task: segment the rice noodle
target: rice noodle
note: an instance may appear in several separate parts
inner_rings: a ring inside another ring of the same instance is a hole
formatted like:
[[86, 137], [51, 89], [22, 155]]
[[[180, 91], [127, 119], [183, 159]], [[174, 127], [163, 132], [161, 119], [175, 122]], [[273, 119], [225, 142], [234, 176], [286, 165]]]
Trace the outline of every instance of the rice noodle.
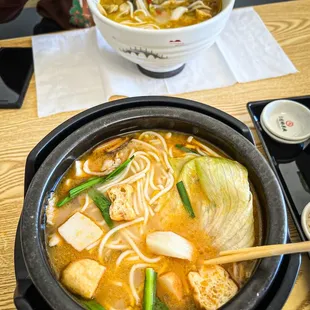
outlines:
[[134, 8], [134, 7], [131, 1], [127, 1], [128, 6], [129, 4], [130, 10], [130, 17], [133, 18]]
[[139, 304], [140, 302], [140, 298], [138, 294], [134, 285], [134, 274], [136, 270], [137, 269], [141, 268], [145, 268], [151, 265], [147, 264], [135, 264], [137, 265], [133, 265], [130, 271], [129, 276], [129, 283], [132, 294], [134, 297], [136, 304]]
[[145, 131], [147, 132], [143, 132], [139, 137], [140, 140], [144, 135], [152, 135], [156, 137], [160, 140], [163, 145], [165, 152], [168, 152], [168, 148], [165, 140], [161, 135], [153, 131]]
[[94, 242], [88, 246], [87, 245], [86, 250], [89, 250], [93, 248], [99, 244], [100, 243], [100, 239]]
[[165, 163], [168, 169], [173, 172], [173, 169], [169, 162], [168, 157], [166, 152], [162, 152], [164, 160]]
[[173, 153], [172, 149], [174, 146], [173, 145], [169, 147], [169, 151], [168, 152], [170, 157], [173, 158]]
[[144, 189], [144, 196], [147, 201], [150, 201], [149, 192], [148, 194], [149, 184], [150, 174], [149, 172], [146, 176], [145, 180]]
[[132, 164], [131, 169], [131, 170], [133, 173], [137, 173], [137, 171], [133, 166]]
[[129, 248], [128, 245], [120, 244], [106, 244], [105, 247], [109, 249], [120, 250], [124, 250]]
[[126, 259], [128, 261], [135, 261], [140, 260], [140, 257], [138, 256], [133, 256]]
[[119, 266], [124, 258], [127, 256], [136, 253], [132, 250], [129, 250], [122, 252], [119, 256], [116, 261], [116, 266]]
[[138, 205], [137, 196], [134, 192], [133, 197], [133, 204], [134, 210], [136, 214], [136, 215], [140, 215], [140, 210]]
[[[148, 209], [151, 216], [155, 216], [153, 215], [155, 214], [150, 206], [146, 200], [146, 198], [145, 191], [144, 192], [143, 194], [145, 195], [142, 195], [142, 199], [143, 203]], [[144, 189], [147, 188], [147, 190], [148, 188], [148, 183], [147, 186], [146, 188], [146, 182], [147, 182], [148, 179], [146, 178]], [[146, 225], [146, 222], [145, 223]]]
[[103, 176], [107, 175], [107, 172], [98, 172], [90, 170], [88, 163], [89, 160], [86, 160], [84, 163], [83, 168], [84, 172], [90, 175]]
[[136, 14], [137, 13], [143, 13], [147, 18], [147, 15], [144, 10], [138, 9], [137, 10], [136, 9], [134, 13]]
[[149, 12], [144, 1], [145, 0], [136, 0], [136, 4], [137, 8], [144, 11], [148, 17], [152, 17]]
[[154, 184], [153, 177], [154, 179], [155, 170], [154, 166], [152, 166], [150, 174], [150, 177], [149, 181], [151, 182], [149, 182], [152, 189], [154, 190], [158, 190], [158, 187]]
[[106, 183], [100, 187], [97, 188], [99, 191], [104, 192], [111, 187], [115, 185], [124, 179], [127, 175], [130, 169], [131, 165], [133, 161], [131, 161], [123, 171], [117, 176], [110, 181]]
[[122, 240], [122, 239], [119, 235], [116, 239], [111, 241], [110, 243], [113, 244], [119, 244]]
[[199, 148], [197, 148], [197, 152], [201, 155], [204, 156], [208, 154], [204, 152]]
[[149, 151], [148, 152], [147, 154], [153, 156], [156, 161], [159, 162], [160, 162], [160, 159], [158, 155], [153, 152]]
[[144, 220], [143, 216], [132, 221], [121, 224], [117, 226], [112, 229], [102, 238], [99, 249], [99, 253], [98, 255], [100, 262], [103, 255], [103, 250], [106, 243], [109, 238], [115, 233], [120, 230], [125, 228], [139, 223], [143, 221]]
[[140, 250], [135, 243], [126, 233], [122, 232], [122, 234], [126, 240], [141, 259], [147, 263], [157, 263], [163, 257], [160, 257], [150, 258], [144, 255]]
[[80, 212], [84, 213], [87, 208], [89, 204], [89, 197], [86, 193], [85, 197], [85, 201], [83, 206], [80, 211]]
[[137, 23], [130, 21], [132, 20], [127, 20], [120, 22], [120, 24], [124, 24], [125, 25], [138, 27], [138, 26], [146, 24], [146, 22], [139, 23], [138, 21]]
[[157, 144], [161, 144], [161, 141], [157, 139], [152, 139], [154, 140], [149, 140], [150, 143], [157, 145]]
[[125, 229], [124, 231], [133, 239], [137, 241], [140, 241], [141, 239], [130, 231], [131, 230]]
[[141, 168], [136, 160], [134, 160], [132, 164], [133, 165], [134, 165], [136, 170], [139, 171], [143, 169]]
[[[167, 180], [166, 187], [154, 196], [150, 201], [151, 206], [157, 199], [158, 199], [163, 195], [169, 191], [173, 186], [174, 182], [174, 178], [172, 174], [169, 174], [169, 179]], [[161, 206], [159, 205], [155, 210], [155, 212], [158, 212], [160, 210]]]
[[143, 21], [139, 18], [135, 16], [134, 18], [133, 16], [134, 19], [140, 23], [143, 23]]
[[197, 145], [207, 152], [208, 154], [209, 155], [215, 157], [221, 157], [221, 156], [210, 148], [206, 146], [198, 141], [194, 139], [193, 138], [193, 143]]
[[138, 200], [140, 204], [144, 210], [144, 226], [147, 223], [149, 215], [149, 210], [147, 206], [144, 202], [142, 191], [143, 192], [142, 182], [139, 181], [137, 185]]
[[131, 141], [142, 145], [151, 149], [154, 151], [156, 152], [154, 153], [158, 153], [158, 151], [155, 147], [150, 144], [140, 140], [136, 139], [132, 139]]

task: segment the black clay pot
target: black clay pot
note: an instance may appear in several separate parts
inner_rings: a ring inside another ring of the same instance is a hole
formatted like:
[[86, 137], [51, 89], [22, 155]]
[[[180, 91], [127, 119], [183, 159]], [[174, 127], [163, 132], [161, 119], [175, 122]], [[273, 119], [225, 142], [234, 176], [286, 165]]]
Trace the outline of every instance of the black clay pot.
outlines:
[[[21, 233], [22, 249], [26, 265], [32, 280], [36, 287], [52, 308], [62, 310], [83, 309], [56, 280], [50, 267], [45, 249], [44, 234], [45, 219], [44, 208], [48, 194], [55, 186], [63, 174], [73, 162], [78, 157], [99, 142], [110, 137], [132, 131], [144, 129], [166, 129], [189, 133], [206, 140], [218, 147], [234, 159], [246, 166], [249, 172], [249, 177], [257, 193], [260, 204], [261, 221], [263, 226], [262, 243], [267, 244], [286, 243], [287, 233], [287, 221], [284, 201], [277, 180], [265, 160], [254, 146], [242, 136], [230, 127], [208, 116], [192, 111], [179, 108], [161, 106], [137, 107], [112, 113], [97, 119], [79, 128], [60, 143], [50, 154], [42, 164], [32, 181], [26, 195], [21, 222]], [[254, 309], [264, 297], [274, 278], [281, 263], [282, 257], [265, 258], [258, 262], [256, 270], [250, 280], [230, 302], [223, 306], [223, 309]]]

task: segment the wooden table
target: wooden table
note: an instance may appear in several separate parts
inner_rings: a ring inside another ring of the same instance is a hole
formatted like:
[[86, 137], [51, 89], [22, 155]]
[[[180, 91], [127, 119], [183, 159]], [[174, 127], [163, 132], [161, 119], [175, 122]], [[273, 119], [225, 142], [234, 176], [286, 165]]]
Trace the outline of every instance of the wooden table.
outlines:
[[[37, 118], [35, 80], [33, 76], [21, 110], [0, 110], [0, 309], [14, 309], [13, 296], [15, 285], [13, 256], [15, 233], [23, 202], [23, 185], [25, 161], [30, 150], [47, 134], [57, 126], [79, 112], [64, 113], [44, 118]], [[290, 2], [273, 4], [256, 7], [256, 10], [260, 15], [267, 26], [299, 71], [299, 73], [283, 77], [244, 84], [237, 84], [233, 86], [221, 89], [196, 92], [180, 95], [179, 97], [191, 99], [214, 106], [236, 117], [248, 125], [254, 133], [259, 150], [262, 151], [261, 145], [257, 139], [254, 128], [246, 109], [246, 102], [274, 98], [306, 95], [310, 95], [310, 0], [299, 0]], [[286, 310], [301, 310], [310, 309], [310, 260], [304, 255], [299, 276], [295, 286], [284, 308]], [[0, 41], [0, 47], [11, 46], [27, 47], [32, 45], [30, 37], [10, 40]], [[294, 225], [290, 219], [290, 230], [293, 241], [298, 241], [298, 236]]]

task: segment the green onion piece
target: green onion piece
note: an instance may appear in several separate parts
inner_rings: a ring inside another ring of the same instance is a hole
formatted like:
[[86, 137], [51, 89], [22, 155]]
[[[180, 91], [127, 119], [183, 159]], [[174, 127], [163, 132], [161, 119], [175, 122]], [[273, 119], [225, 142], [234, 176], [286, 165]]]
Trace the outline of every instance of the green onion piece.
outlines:
[[161, 301], [157, 296], [155, 302], [154, 310], [169, 310], [169, 309], [165, 303]]
[[181, 181], [176, 184], [176, 185], [181, 199], [184, 206], [186, 210], [189, 214], [191, 218], [194, 218], [195, 216], [193, 209], [190, 202], [189, 197], [188, 195], [185, 187], [183, 181]]
[[68, 202], [74, 199], [75, 197], [66, 196], [64, 199], [59, 202], [58, 202], [56, 206], [59, 207], [61, 207]]
[[128, 165], [134, 158], [134, 156], [133, 156], [129, 158], [120, 165], [113, 171], [105, 177], [105, 181], [107, 181], [111, 179], [121, 173]]
[[153, 268], [146, 268], [145, 277], [144, 289], [143, 304], [143, 310], [154, 310], [156, 295], [156, 290], [157, 274], [154, 270]]
[[109, 213], [109, 209], [111, 204], [110, 200], [103, 195], [102, 193], [97, 190], [93, 189], [90, 189], [88, 193], [90, 197], [93, 201], [100, 211], [105, 221], [109, 227], [109, 228], [113, 228], [114, 225]]
[[98, 177], [96, 178], [92, 178], [83, 183], [82, 183], [76, 187], [72, 188], [69, 192], [70, 197], [75, 196], [79, 194], [83, 191], [91, 187], [104, 181], [104, 178], [102, 177]]
[[175, 147], [187, 153], [189, 153], [200, 154], [196, 151], [191, 149], [184, 146], [180, 144], [176, 144]]
[[69, 192], [70, 196], [78, 195], [79, 194], [85, 190], [97, 184], [106, 182], [119, 174], [123, 171], [134, 157], [133, 155], [132, 157], [123, 162], [123, 163], [116, 168], [116, 169], [106, 176], [102, 177], [94, 177], [81, 184], [76, 187], [72, 188]]
[[94, 300], [84, 300], [80, 299], [80, 301], [86, 309], [91, 310], [105, 310], [105, 308], [97, 302]]

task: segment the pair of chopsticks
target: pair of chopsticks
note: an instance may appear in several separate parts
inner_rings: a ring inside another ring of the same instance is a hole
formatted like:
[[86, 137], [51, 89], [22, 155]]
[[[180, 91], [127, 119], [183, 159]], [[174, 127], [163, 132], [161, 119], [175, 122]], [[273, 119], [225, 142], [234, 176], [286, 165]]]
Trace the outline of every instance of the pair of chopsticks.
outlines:
[[251, 260], [281, 255], [299, 253], [310, 252], [310, 241], [306, 241], [304, 242], [293, 243], [287, 244], [282, 244], [262, 246], [253, 247], [234, 250], [223, 251], [219, 253], [218, 257], [203, 261], [205, 265], [216, 264], [223, 264]]

